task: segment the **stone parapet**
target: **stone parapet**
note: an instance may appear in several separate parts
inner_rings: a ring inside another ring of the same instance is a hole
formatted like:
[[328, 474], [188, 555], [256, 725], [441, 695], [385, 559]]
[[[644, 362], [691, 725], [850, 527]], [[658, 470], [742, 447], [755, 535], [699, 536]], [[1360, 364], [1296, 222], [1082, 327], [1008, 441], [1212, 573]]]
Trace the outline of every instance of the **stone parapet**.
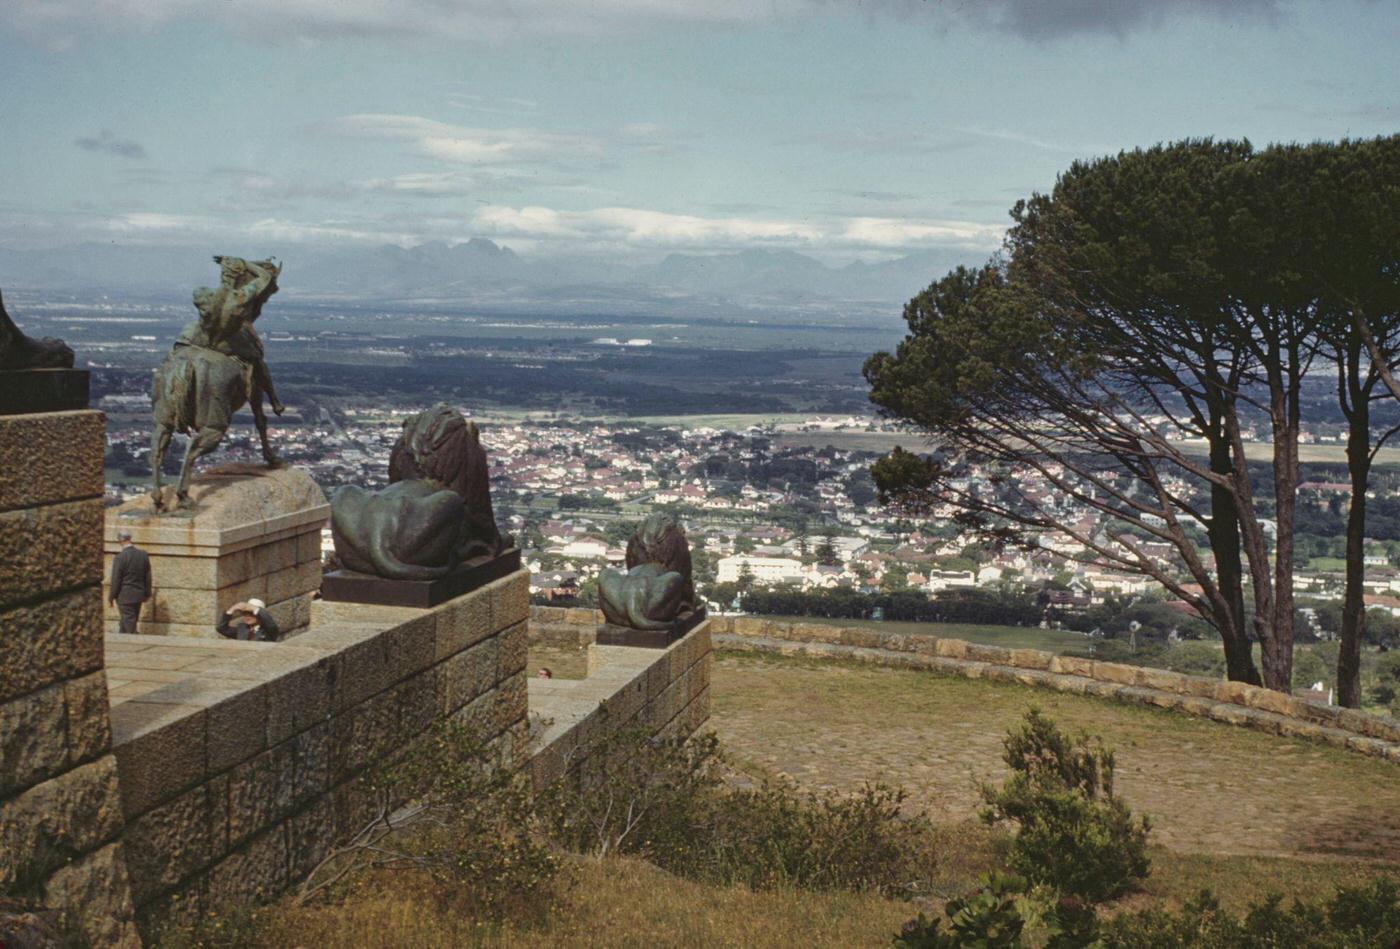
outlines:
[[[112, 560], [119, 549], [115, 533], [120, 527], [132, 532], [134, 543], [150, 555], [154, 590], [151, 600], [143, 606], [139, 631], [151, 635], [213, 638], [216, 614], [236, 602], [253, 598], [262, 599], [285, 635], [308, 626], [312, 600], [321, 582], [321, 531], [330, 513], [322, 492], [305, 472], [294, 468], [270, 469], [255, 466], [233, 465], [213, 469], [195, 478], [190, 491], [196, 510], [153, 516], [149, 498], [134, 499], [105, 513], [104, 584], [109, 576]], [[116, 633], [118, 615], [109, 603], [105, 611], [106, 632]]]
[[708, 623], [703, 623], [666, 649], [589, 645], [588, 676], [582, 680], [528, 679], [530, 713], [533, 731], [530, 747], [531, 777], [536, 790], [542, 790], [588, 757], [598, 740], [627, 726], [640, 725], [651, 734], [667, 737], [682, 737], [694, 733], [709, 717], [712, 646]]
[[1031, 685], [1151, 705], [1278, 734], [1321, 741], [1400, 762], [1400, 721], [1355, 710], [1313, 703], [1283, 693], [1242, 683], [1026, 649], [1006, 649], [957, 640], [852, 627], [821, 626], [819, 638], [810, 634], [819, 624], [789, 623], [742, 616], [710, 619], [718, 648], [811, 658], [850, 659], [898, 668], [910, 668]]
[[124, 824], [111, 741], [107, 683], [103, 670], [100, 570], [105, 419], [100, 412], [78, 410], [32, 414], [0, 414], [0, 551], [0, 752], [0, 895], [58, 909], [71, 917], [93, 945], [138, 946], [121, 836]]
[[524, 762], [527, 713], [525, 671], [528, 573], [521, 571], [431, 609], [315, 602], [307, 631], [286, 643], [259, 643], [116, 635], [107, 638], [113, 728], [132, 885], [139, 918], [148, 934], [169, 913], [195, 914], [233, 902], [270, 898], [305, 877], [337, 843], [357, 831], [372, 813], [373, 800], [360, 779], [367, 767], [398, 755], [437, 721], [456, 720], [476, 726], [511, 767]]

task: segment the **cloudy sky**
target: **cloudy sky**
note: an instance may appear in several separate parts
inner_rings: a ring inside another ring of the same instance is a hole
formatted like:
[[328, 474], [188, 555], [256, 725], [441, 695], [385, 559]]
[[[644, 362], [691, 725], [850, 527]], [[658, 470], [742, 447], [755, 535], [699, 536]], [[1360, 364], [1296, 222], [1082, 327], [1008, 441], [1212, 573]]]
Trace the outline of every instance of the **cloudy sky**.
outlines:
[[31, 248], [90, 241], [231, 245], [254, 255], [261, 244], [459, 241], [480, 235], [538, 256], [603, 254], [641, 262], [671, 251], [730, 251], [749, 247], [792, 248], [832, 262], [887, 257], [929, 248], [994, 249], [1012, 202], [1052, 182], [1072, 159], [1189, 135], [1246, 136], [1256, 142], [1376, 135], [1400, 130], [1400, 1], [1377, 0], [573, 0], [2, 0], [0, 18], [0, 246]]

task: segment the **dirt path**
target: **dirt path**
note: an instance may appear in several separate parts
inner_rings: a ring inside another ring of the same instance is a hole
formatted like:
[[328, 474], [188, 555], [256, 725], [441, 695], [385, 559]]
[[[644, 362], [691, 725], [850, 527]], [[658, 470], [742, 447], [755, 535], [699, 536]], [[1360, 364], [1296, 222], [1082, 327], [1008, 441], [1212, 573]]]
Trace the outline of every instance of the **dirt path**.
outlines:
[[1219, 854], [1328, 855], [1400, 861], [1400, 768], [1386, 762], [1311, 743], [1277, 737], [1158, 710], [1045, 691], [907, 671], [718, 654], [713, 674], [711, 724], [739, 765], [784, 774], [810, 787], [852, 788], [867, 780], [903, 785], [936, 817], [962, 821], [977, 812], [979, 783], [1002, 779], [1001, 738], [1028, 707], [1037, 705], [1064, 727], [1098, 734], [1117, 751], [1117, 789], [1134, 808], [1152, 816], [1156, 842], [1182, 852]]

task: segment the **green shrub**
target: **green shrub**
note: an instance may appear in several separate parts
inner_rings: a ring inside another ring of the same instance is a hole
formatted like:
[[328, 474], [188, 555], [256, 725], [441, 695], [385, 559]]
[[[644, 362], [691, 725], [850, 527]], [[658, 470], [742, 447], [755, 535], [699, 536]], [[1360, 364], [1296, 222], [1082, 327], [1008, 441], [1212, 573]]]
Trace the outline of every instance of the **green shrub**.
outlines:
[[1031, 709], [1020, 728], [1010, 732], [1004, 741], [1004, 759], [1013, 772], [1000, 788], [984, 787], [982, 796], [988, 805], [982, 816], [990, 823], [1013, 821], [1018, 828], [1007, 859], [1011, 869], [1034, 882], [1098, 903], [1121, 895], [1150, 872], [1146, 844], [1150, 824], [1146, 818], [1135, 818], [1113, 791], [1114, 758], [1112, 751], [1084, 735], [1071, 739], [1036, 709]]
[[1325, 903], [1294, 903], [1285, 909], [1280, 897], [1272, 896], [1252, 905], [1241, 918], [1224, 911], [1210, 891], [1203, 891], [1175, 912], [1155, 908], [1122, 914], [1101, 923], [1091, 906], [1066, 899], [1044, 906], [1022, 877], [992, 874], [979, 891], [946, 904], [947, 926], [922, 914], [907, 923], [892, 941], [896, 949], [1020, 949], [1024, 946], [1042, 946], [1046, 949], [1281, 949], [1385, 949], [1400, 940], [1400, 882], [1382, 879], [1364, 887], [1342, 887]]
[[1080, 949], [1095, 944], [1097, 921], [1092, 907], [1072, 897], [1055, 900], [1024, 878], [1006, 874], [989, 874], [978, 891], [948, 902], [944, 908], [949, 928], [944, 932], [941, 920], [928, 918], [922, 914], [905, 924], [893, 943], [897, 949], [1019, 949], [1023, 946], [1037, 946], [1046, 949]]
[[1177, 912], [1150, 910], [1121, 915], [1100, 925], [1096, 946], [1108, 949], [1158, 949], [1162, 947], [1188, 946], [1203, 949], [1372, 949], [1391, 946], [1400, 938], [1400, 888], [1395, 880], [1382, 880], [1365, 887], [1342, 887], [1325, 903], [1294, 903], [1285, 909], [1279, 896], [1271, 896], [1253, 905], [1244, 916], [1238, 918], [1222, 910], [1210, 891], [1204, 891]]
[[623, 730], [603, 740], [551, 796], [555, 840], [571, 849], [600, 855], [619, 852], [639, 856], [679, 875], [722, 884], [740, 883], [756, 889], [786, 885], [814, 889], [876, 890], [891, 895], [918, 892], [928, 875], [927, 842], [932, 831], [925, 818], [903, 815], [904, 792], [879, 785], [867, 786], [855, 795], [800, 793], [790, 783], [769, 781], [752, 788], [726, 787], [718, 741], [712, 733], [685, 742], [652, 740], [636, 730]]

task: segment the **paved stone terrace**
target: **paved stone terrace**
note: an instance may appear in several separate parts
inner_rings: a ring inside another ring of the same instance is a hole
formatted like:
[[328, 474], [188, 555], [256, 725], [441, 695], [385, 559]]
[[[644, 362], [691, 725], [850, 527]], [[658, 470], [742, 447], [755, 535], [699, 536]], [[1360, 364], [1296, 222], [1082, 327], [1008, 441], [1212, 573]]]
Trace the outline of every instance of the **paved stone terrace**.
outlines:
[[110, 700], [114, 715], [120, 714], [116, 710], [125, 703], [148, 695], [172, 683], [194, 680], [224, 682], [230, 687], [254, 684], [254, 680], [232, 675], [223, 667], [225, 660], [277, 647], [275, 643], [245, 642], [164, 636], [130, 635], [110, 635], [105, 640], [106, 670]]

